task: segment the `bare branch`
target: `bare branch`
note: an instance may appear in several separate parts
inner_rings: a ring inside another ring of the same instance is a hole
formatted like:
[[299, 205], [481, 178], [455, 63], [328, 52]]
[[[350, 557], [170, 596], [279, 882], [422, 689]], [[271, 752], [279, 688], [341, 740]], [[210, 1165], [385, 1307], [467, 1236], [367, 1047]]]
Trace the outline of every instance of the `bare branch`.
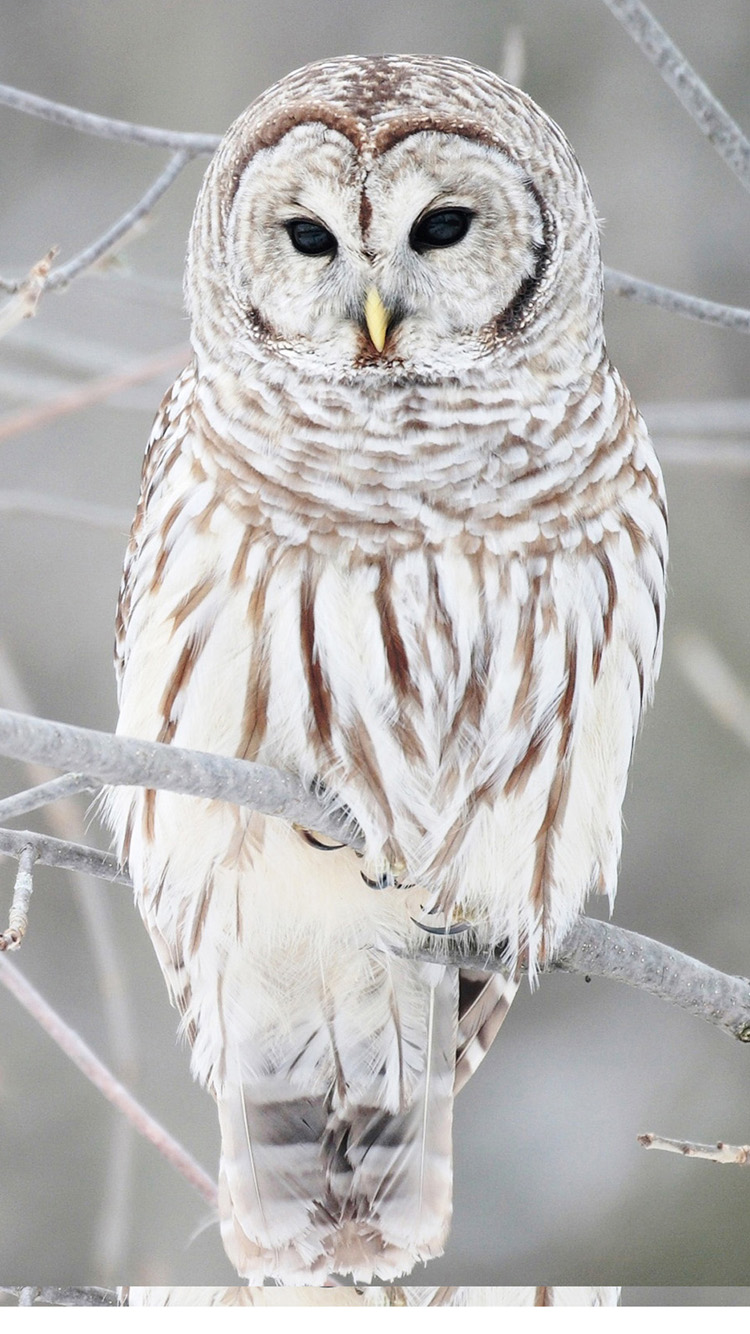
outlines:
[[706, 637], [694, 632], [683, 631], [677, 637], [673, 647], [682, 673], [714, 717], [732, 732], [746, 747], [750, 748], [750, 693], [729, 666], [719, 651]]
[[[18, 1305], [70, 1306], [87, 1307], [114, 1307], [118, 1306], [116, 1290], [112, 1289], [93, 1287], [69, 1287], [65, 1288], [41, 1287], [0, 1286], [0, 1293], [18, 1297]], [[24, 1294], [29, 1294], [24, 1301]]]
[[688, 294], [643, 280], [607, 266], [604, 271], [605, 289], [610, 294], [657, 306], [673, 314], [719, 326], [737, 332], [750, 333], [750, 310], [704, 300]]
[[56, 102], [8, 85], [0, 84], [0, 104], [19, 111], [98, 137], [156, 147], [189, 152], [191, 156], [214, 153], [221, 136], [173, 131], [106, 117]]
[[17, 831], [0, 828], [0, 853], [18, 859], [26, 846], [33, 847], [36, 859], [40, 863], [132, 887], [132, 883], [113, 855], [87, 846], [30, 831]]
[[6, 756], [85, 773], [102, 784], [151, 786], [188, 795], [221, 799], [319, 830], [358, 848], [363, 842], [348, 812], [334, 811], [296, 777], [289, 773], [244, 761], [159, 743], [146, 742], [62, 724], [0, 709], [0, 752]]
[[[0, 441], [16, 436], [25, 431], [38, 428], [62, 416], [103, 401], [123, 389], [147, 382], [182, 367], [191, 354], [185, 343], [175, 347], [162, 350], [136, 363], [127, 369], [91, 379], [78, 387], [32, 409], [14, 413], [0, 419]], [[130, 517], [125, 527], [127, 531], [130, 525]], [[29, 494], [9, 492], [4, 494]]]
[[140, 221], [144, 219], [170, 187], [193, 156], [184, 150], [173, 155], [165, 169], [153, 182], [140, 199], [128, 210], [103, 234], [66, 264], [59, 266], [51, 272], [44, 286], [45, 291], [52, 291], [64, 287], [74, 278], [97, 263], [132, 231]]
[[9, 919], [9, 926], [0, 936], [0, 951], [19, 949], [28, 925], [28, 910], [33, 888], [33, 869], [36, 859], [36, 853], [31, 845], [26, 845], [20, 855]]
[[[561, 971], [606, 978], [643, 990], [713, 1024], [729, 1035], [750, 1043], [750, 980], [725, 974], [679, 951], [652, 939], [596, 919], [580, 917], [547, 965], [546, 971]], [[488, 951], [465, 936], [448, 940], [435, 937], [413, 956], [486, 971], [504, 971], [503, 948]]]
[[750, 141], [700, 77], [684, 55], [640, 0], [604, 0], [605, 4], [626, 29], [644, 55], [651, 61], [698, 126], [746, 189], [750, 189]]
[[[334, 810], [293, 775], [263, 766], [168, 745], [138, 741], [0, 710], [0, 752], [13, 758], [71, 768], [116, 785], [138, 785], [227, 801], [317, 829], [360, 848], [364, 843], [348, 812]], [[658, 942], [603, 922], [581, 918], [548, 966], [560, 970], [612, 978], [642, 989], [710, 1022], [743, 1041], [750, 1041], [750, 981], [728, 976]], [[72, 866], [120, 883], [130, 883], [111, 855], [34, 834], [0, 829], [0, 851], [18, 857], [25, 846], [33, 846], [39, 862]], [[467, 936], [449, 940], [436, 936], [415, 957], [443, 960], [447, 963], [503, 971], [502, 951], [483, 952], [481, 943], [474, 942], [472, 953]]]
[[698, 1158], [724, 1164], [750, 1165], [750, 1146], [734, 1146], [719, 1142], [714, 1145], [705, 1145], [663, 1137], [648, 1132], [637, 1137], [638, 1143], [647, 1149], [656, 1149], [680, 1154], [685, 1157]]
[[25, 319], [34, 316], [40, 298], [45, 288], [52, 263], [58, 251], [58, 247], [52, 247], [49, 251], [30, 271], [25, 279], [13, 283], [0, 278], [0, 288], [16, 295], [0, 309], [0, 339], [19, 323]]
[[120, 1082], [83, 1041], [61, 1018], [11, 962], [4, 957], [0, 961], [0, 981], [89, 1080], [144, 1138], [154, 1145], [166, 1160], [178, 1171], [212, 1208], [216, 1207], [217, 1192], [215, 1183], [184, 1148], [137, 1100]]
[[71, 773], [0, 800], [0, 824], [8, 820], [14, 819], [61, 799], [86, 791], [90, 792], [96, 790], [97, 785], [84, 775]]

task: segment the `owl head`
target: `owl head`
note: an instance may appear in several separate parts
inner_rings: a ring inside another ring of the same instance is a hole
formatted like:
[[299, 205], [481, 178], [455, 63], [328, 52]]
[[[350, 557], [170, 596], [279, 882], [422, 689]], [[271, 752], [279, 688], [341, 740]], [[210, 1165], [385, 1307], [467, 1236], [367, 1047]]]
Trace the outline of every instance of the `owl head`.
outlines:
[[202, 357], [240, 374], [248, 356], [309, 370], [318, 376], [381, 386], [390, 379], [439, 379], [488, 361], [511, 368], [534, 357], [547, 374], [575, 368], [601, 351], [601, 269], [596, 218], [586, 180], [563, 133], [527, 96], [488, 72], [456, 59], [410, 56], [337, 58], [304, 67], [269, 89], [232, 125], [209, 166], [195, 212], [188, 255], [186, 289], [199, 367]]

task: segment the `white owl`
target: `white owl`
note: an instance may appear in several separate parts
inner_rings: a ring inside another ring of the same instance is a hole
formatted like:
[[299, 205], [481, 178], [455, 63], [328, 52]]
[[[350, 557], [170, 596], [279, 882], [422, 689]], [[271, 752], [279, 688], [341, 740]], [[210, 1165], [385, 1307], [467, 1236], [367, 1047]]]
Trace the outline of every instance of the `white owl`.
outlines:
[[[486, 1052], [512, 997], [519, 965], [533, 973], [575, 921], [589, 891], [614, 895], [621, 838], [621, 807], [634, 737], [659, 664], [667, 521], [660, 472], [643, 423], [604, 348], [598, 227], [586, 180], [563, 134], [525, 94], [461, 60], [407, 56], [331, 59], [295, 72], [261, 96], [229, 130], [207, 172], [192, 224], [186, 282], [194, 358], [166, 395], [149, 445], [121, 594], [118, 625], [119, 732], [287, 768], [352, 812], [366, 839], [365, 858], [282, 822], [222, 803], [133, 789], [113, 794], [110, 809], [119, 849], [192, 1047], [192, 1071], [216, 1097], [222, 1136], [220, 1203], [223, 1242], [239, 1273], [253, 1283], [322, 1284], [331, 1272], [391, 1280], [442, 1250], [451, 1218], [453, 1094]], [[508, 981], [404, 958], [433, 930], [468, 925], [480, 942], [504, 943]]]

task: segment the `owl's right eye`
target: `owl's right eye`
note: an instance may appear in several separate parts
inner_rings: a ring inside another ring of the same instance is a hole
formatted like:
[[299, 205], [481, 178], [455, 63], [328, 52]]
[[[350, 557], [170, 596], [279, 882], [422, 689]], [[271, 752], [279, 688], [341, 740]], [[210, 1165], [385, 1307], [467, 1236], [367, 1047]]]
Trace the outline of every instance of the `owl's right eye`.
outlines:
[[335, 236], [321, 224], [311, 219], [303, 218], [289, 220], [285, 225], [293, 246], [299, 253], [310, 256], [321, 256], [334, 253], [337, 248], [337, 242]]

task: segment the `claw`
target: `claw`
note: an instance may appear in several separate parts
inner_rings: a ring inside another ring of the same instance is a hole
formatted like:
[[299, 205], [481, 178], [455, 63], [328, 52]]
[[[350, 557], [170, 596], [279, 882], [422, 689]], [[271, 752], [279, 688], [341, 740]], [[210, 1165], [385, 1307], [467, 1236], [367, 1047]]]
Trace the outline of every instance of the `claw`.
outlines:
[[472, 924], [468, 922], [462, 922], [456, 923], [448, 927], [432, 927], [413, 917], [410, 919], [421, 929], [430, 934], [438, 936], [453, 936], [462, 934], [472, 929]]

